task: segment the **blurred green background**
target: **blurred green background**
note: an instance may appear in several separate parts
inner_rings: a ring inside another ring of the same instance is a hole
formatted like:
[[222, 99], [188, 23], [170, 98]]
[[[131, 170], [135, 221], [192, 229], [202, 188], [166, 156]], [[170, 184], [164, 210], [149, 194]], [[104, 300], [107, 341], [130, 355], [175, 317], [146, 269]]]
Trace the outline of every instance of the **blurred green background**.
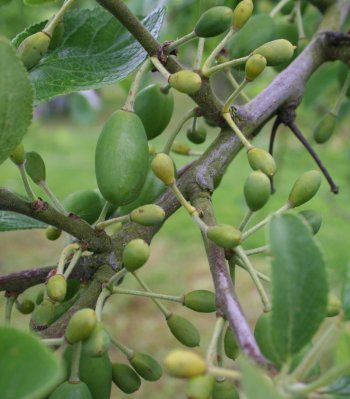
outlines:
[[[123, 105], [131, 79], [129, 78], [117, 84], [97, 91], [101, 107], [93, 109], [83, 96], [73, 95], [66, 102], [63, 110], [58, 105], [47, 108], [39, 107], [32, 125], [23, 142], [26, 149], [40, 152], [46, 163], [48, 184], [60, 200], [75, 190], [97, 187], [94, 172], [94, 149], [103, 124], [111, 113]], [[349, 102], [344, 101], [335, 135], [325, 146], [312, 144], [340, 187], [340, 193], [335, 197], [324, 180], [318, 196], [301, 209], [315, 209], [323, 215], [323, 225], [317, 237], [325, 256], [331, 288], [336, 294], [340, 293], [344, 273], [349, 262], [348, 240], [350, 216], [350, 172], [349, 168], [350, 150], [348, 143], [349, 125]], [[172, 294], [182, 294], [194, 289], [212, 289], [212, 284], [199, 231], [185, 212], [181, 208], [165, 225], [153, 240], [151, 258], [140, 273], [155, 292]], [[110, 332], [130, 346], [149, 353], [161, 361], [169, 350], [181, 346], [169, 333], [161, 315], [150, 300], [123, 296], [111, 298], [105, 309], [104, 318]], [[44, 230], [0, 233], [0, 275], [29, 268], [55, 264], [65, 243], [64, 237], [53, 243], [46, 240]], [[250, 225], [282, 206], [294, 181], [305, 171], [316, 168], [308, 153], [287, 129], [282, 127], [278, 133], [275, 157], [278, 165], [278, 172], [275, 180], [277, 191], [264, 209], [254, 216]], [[308, 84], [304, 100], [298, 111], [297, 122], [305, 135], [312, 143], [312, 131], [325, 112], [333, 106], [339, 91], [336, 64], [328, 64], [320, 68]], [[218, 222], [238, 225], [246, 212], [242, 188], [250, 170], [243, 151], [229, 168], [213, 198]], [[199, 1], [174, 0], [142, 2], [135, 0], [128, 2], [138, 15], [145, 15], [156, 5], [167, 5], [168, 13], [161, 34], [162, 41], [190, 32], [199, 15]], [[30, 24], [50, 17], [58, 6], [55, 2], [38, 8], [25, 6], [20, 0], [15, 0], [0, 9], [0, 35], [11, 38]], [[183, 382], [166, 377], [155, 383], [143, 382], [142, 389], [132, 396], [138, 398], [183, 398]], [[245, 272], [238, 271], [237, 292], [247, 317], [252, 326], [262, 310], [257, 294]], [[204, 354], [213, 327], [214, 315], [194, 314], [175, 305], [168, 307], [191, 319], [201, 331], [202, 338], [200, 351]], [[170, 124], [162, 136], [151, 141], [156, 150], [160, 151], [178, 119], [193, 103], [187, 96], [175, 92], [176, 99], [175, 112]], [[1, 165], [0, 186], [23, 194], [23, 189], [16, 167], [8, 160]], [[264, 89], [277, 73], [270, 68], [253, 84], [247, 87], [246, 93], [252, 97]], [[220, 98], [228, 97], [230, 89], [223, 75], [215, 79], [215, 90]], [[254, 141], [255, 145], [267, 149], [271, 125], [270, 121]], [[180, 50], [180, 59], [188, 65], [194, 57], [196, 49], [192, 43]], [[264, 230], [249, 239], [245, 247], [250, 248], [264, 245], [266, 234]], [[252, 259], [258, 270], [269, 271], [269, 256], [260, 255]], [[192, 148], [202, 150], [218, 135], [220, 130], [208, 127], [207, 143]], [[188, 157], [173, 155], [178, 168], [192, 160]], [[29, 319], [16, 313], [15, 323], [24, 326]], [[137, 288], [137, 284], [130, 278], [126, 278], [125, 287]], [[112, 349], [111, 358], [122, 360], [122, 356]], [[146, 79], [144, 85], [161, 78], [155, 75]], [[188, 142], [185, 135], [186, 127], [179, 136], [180, 141]], [[123, 398], [128, 396], [114, 390], [115, 397]], [[210, 39], [207, 47], [212, 48], [217, 41]], [[91, 7], [94, 3], [85, 1], [84, 6]], [[38, 196], [45, 196], [35, 187]]]

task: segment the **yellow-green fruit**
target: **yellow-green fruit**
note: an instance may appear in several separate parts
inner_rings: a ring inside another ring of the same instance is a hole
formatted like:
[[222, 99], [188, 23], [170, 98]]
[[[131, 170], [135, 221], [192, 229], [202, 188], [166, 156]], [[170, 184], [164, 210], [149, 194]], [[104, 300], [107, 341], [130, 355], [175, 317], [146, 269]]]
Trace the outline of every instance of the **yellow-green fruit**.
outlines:
[[21, 165], [24, 163], [25, 159], [25, 152], [24, 147], [22, 143], [20, 143], [10, 155], [10, 157], [11, 161], [15, 163], [17, 165]]
[[317, 125], [313, 133], [313, 137], [316, 142], [320, 144], [328, 141], [334, 133], [337, 120], [336, 115], [330, 112], [328, 112], [320, 121]]
[[250, 210], [254, 212], [259, 210], [266, 204], [269, 199], [271, 191], [271, 186], [269, 178], [261, 171], [253, 171], [248, 177], [245, 183], [244, 188], [244, 195], [246, 203]]
[[197, 92], [200, 88], [202, 83], [201, 78], [198, 74], [192, 71], [188, 70], [183, 70], [172, 74], [169, 78], [168, 83], [179, 92], [187, 94], [193, 94]]
[[252, 1], [250, 0], [243, 0], [236, 6], [233, 12], [232, 21], [232, 26], [234, 30], [238, 30], [242, 28], [244, 26], [251, 16], [253, 12], [254, 6]]
[[228, 7], [222, 6], [217, 6], [211, 8], [202, 14], [195, 26], [194, 33], [195, 31], [196, 36], [205, 38], [212, 37], [219, 35], [228, 30], [231, 24], [232, 13], [232, 9]]
[[247, 153], [248, 161], [250, 165], [253, 170], [260, 170], [268, 176], [273, 176], [276, 172], [276, 164], [272, 156], [266, 151], [260, 148], [254, 147], [249, 149]]
[[197, 329], [190, 321], [186, 319], [181, 316], [175, 314], [171, 314], [166, 320], [169, 329], [174, 336], [179, 341], [184, 345], [190, 347], [194, 347], [199, 346], [200, 340], [200, 335]]
[[321, 173], [316, 170], [312, 170], [307, 172], [300, 176], [294, 184], [288, 198], [288, 201], [292, 207], [297, 207], [307, 202], [315, 196], [321, 184]]
[[190, 153], [191, 149], [187, 144], [181, 142], [175, 141], [172, 145], [171, 150], [175, 153], [182, 155], [187, 155]]
[[137, 208], [130, 213], [130, 219], [134, 222], [141, 225], [148, 226], [156, 225], [162, 223], [165, 217], [165, 213], [163, 209], [159, 206], [154, 204], [148, 204]]
[[205, 142], [207, 136], [207, 132], [205, 128], [200, 126], [194, 129], [192, 128], [188, 129], [186, 134], [189, 141], [190, 141], [195, 144], [201, 144]]
[[20, 58], [24, 64], [27, 69], [30, 69], [37, 65], [42, 58], [46, 53], [48, 49], [50, 43], [51, 37], [47, 34], [43, 32], [38, 32], [29, 36], [21, 42], [17, 50], [17, 54]]
[[188, 293], [183, 296], [183, 305], [188, 308], [198, 312], [209, 313], [216, 311], [215, 300], [215, 295], [213, 292], [206, 290], [196, 290]]
[[215, 381], [215, 377], [211, 375], [202, 375], [198, 376], [192, 378], [188, 380], [186, 391], [187, 397], [189, 399], [210, 399], [214, 387]]
[[239, 353], [239, 347], [236, 340], [235, 336], [232, 330], [228, 327], [226, 330], [224, 338], [224, 350], [227, 357], [233, 360], [234, 360], [238, 357]]
[[252, 81], [254, 80], [262, 73], [266, 66], [267, 62], [265, 57], [259, 54], [253, 54], [248, 60], [246, 63], [245, 68], [245, 79], [248, 81]]
[[137, 373], [129, 366], [123, 363], [112, 363], [112, 377], [113, 381], [122, 392], [129, 394], [136, 392], [140, 388], [141, 384], [141, 380]]
[[265, 57], [267, 62], [267, 66], [273, 66], [287, 62], [293, 57], [294, 51], [296, 47], [291, 43], [287, 40], [283, 39], [277, 39], [266, 43], [254, 50], [253, 54], [259, 54]]
[[145, 130], [140, 119], [135, 113], [122, 110], [118, 110], [112, 114], [104, 126], [97, 143], [95, 154], [95, 170], [97, 182], [100, 191], [104, 198], [112, 204], [121, 205], [125, 205], [135, 200], [141, 191], [146, 179], [149, 159], [147, 138]]
[[314, 235], [316, 235], [320, 229], [320, 228], [322, 224], [322, 218], [321, 214], [313, 210], [304, 210], [298, 213], [301, 215], [306, 221], [310, 226], [312, 230]]
[[97, 322], [95, 311], [91, 309], [86, 308], [77, 311], [71, 318], [68, 323], [65, 333], [65, 337], [68, 343], [73, 344], [80, 341], [87, 339], [91, 334], [96, 326]]
[[67, 212], [74, 214], [78, 216], [90, 224], [94, 223], [98, 218], [102, 210], [103, 205], [101, 199], [100, 195], [96, 192], [92, 190], [79, 190], [68, 195], [62, 202], [62, 204]]
[[82, 349], [88, 356], [95, 357], [100, 357], [105, 354], [108, 350], [110, 346], [110, 339], [109, 335], [101, 323], [97, 323], [94, 329], [86, 340], [83, 341]]
[[164, 363], [166, 368], [167, 372], [174, 377], [181, 378], [191, 378], [200, 375], [204, 374], [206, 370], [206, 364], [204, 359], [196, 353], [190, 351], [184, 350], [174, 350], [169, 353], [165, 359]]
[[35, 306], [34, 302], [28, 299], [25, 299], [20, 302], [16, 301], [16, 307], [19, 312], [26, 315], [32, 313], [35, 307]]
[[138, 269], [144, 265], [147, 261], [150, 255], [150, 250], [148, 244], [144, 240], [140, 239], [134, 239], [128, 243], [124, 249], [122, 259], [124, 266], [128, 271], [132, 272]]
[[61, 19], [56, 26], [53, 32], [51, 40], [49, 45], [49, 49], [52, 50], [57, 48], [62, 44], [63, 40], [64, 32], [65, 32], [64, 23], [62, 19]]
[[340, 299], [336, 296], [334, 294], [330, 293], [328, 296], [327, 309], [327, 317], [333, 317], [339, 314], [341, 310], [342, 306]]
[[167, 154], [163, 153], [158, 153], [153, 159], [151, 163], [151, 166], [154, 173], [164, 184], [169, 185], [173, 183], [175, 179], [175, 173], [174, 164], [172, 160]]
[[218, 225], [209, 227], [207, 233], [208, 238], [214, 242], [219, 246], [227, 249], [232, 248], [240, 244], [241, 240], [241, 232], [233, 226], [224, 224], [220, 224]]
[[62, 230], [58, 229], [57, 228], [53, 226], [49, 226], [45, 231], [46, 237], [48, 240], [52, 241], [56, 240], [61, 236]]
[[66, 295], [67, 291], [67, 282], [65, 277], [61, 274], [55, 274], [48, 279], [46, 288], [48, 297], [57, 302], [62, 302], [64, 299]]
[[44, 299], [35, 309], [32, 314], [30, 322], [30, 325], [32, 329], [40, 331], [46, 328], [54, 321], [55, 313], [55, 306], [52, 301], [48, 299]]
[[34, 183], [39, 184], [41, 183], [39, 182], [45, 181], [46, 175], [46, 169], [45, 164], [42, 158], [37, 152], [31, 151], [30, 152], [26, 152], [25, 167], [27, 173]]
[[93, 399], [92, 395], [87, 385], [83, 382], [75, 383], [71, 383], [67, 381], [57, 387], [50, 395], [48, 399]]
[[148, 381], [155, 381], [161, 378], [162, 374], [162, 368], [156, 360], [150, 356], [144, 353], [137, 352], [128, 360], [137, 373], [143, 378]]
[[233, 382], [225, 379], [225, 380], [220, 381], [216, 381], [214, 386], [212, 395], [212, 399], [239, 399], [239, 394]]

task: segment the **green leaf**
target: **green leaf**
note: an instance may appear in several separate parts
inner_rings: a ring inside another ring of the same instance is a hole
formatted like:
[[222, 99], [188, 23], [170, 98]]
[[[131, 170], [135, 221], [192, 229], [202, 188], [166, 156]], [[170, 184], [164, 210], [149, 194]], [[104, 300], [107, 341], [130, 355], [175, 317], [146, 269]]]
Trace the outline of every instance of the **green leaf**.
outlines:
[[27, 229], [42, 229], [48, 227], [45, 223], [41, 222], [30, 217], [13, 212], [9, 211], [0, 211], [0, 232], [3, 231], [24, 230]]
[[0, 385], [1, 399], [41, 399], [45, 397], [62, 381], [64, 372], [61, 364], [58, 359], [50, 350], [43, 346], [35, 336], [8, 326], [0, 328]]
[[[128, 76], [146, 58], [146, 52], [127, 30], [108, 12], [100, 7], [93, 9], [74, 10], [64, 15], [64, 35], [62, 45], [52, 51], [48, 51], [37, 66], [32, 69], [29, 74], [35, 88], [36, 103], [61, 95], [89, 89], [94, 89], [112, 84]], [[155, 38], [158, 34], [164, 17], [164, 8], [158, 8], [145, 18], [142, 22]], [[27, 36], [33, 33], [34, 25], [27, 32], [23, 32], [12, 41], [18, 45]], [[35, 25], [38, 32], [41, 28], [43, 23]]]
[[16, 55], [13, 47], [7, 39], [0, 37], [0, 108], [0, 164], [9, 156], [20, 142], [27, 131], [32, 119], [33, 105], [33, 93], [31, 84], [26, 71], [22, 63]]
[[346, 320], [350, 320], [350, 265], [348, 265], [345, 278], [342, 295], [342, 304], [344, 313], [343, 315], [343, 319]]
[[275, 348], [282, 361], [301, 350], [311, 339], [326, 316], [326, 311], [328, 290], [326, 278], [325, 264], [319, 247], [316, 243], [309, 228], [300, 216], [288, 213], [283, 215], [274, 216], [271, 221], [270, 228], [270, 244], [272, 259], [272, 306], [271, 333]]

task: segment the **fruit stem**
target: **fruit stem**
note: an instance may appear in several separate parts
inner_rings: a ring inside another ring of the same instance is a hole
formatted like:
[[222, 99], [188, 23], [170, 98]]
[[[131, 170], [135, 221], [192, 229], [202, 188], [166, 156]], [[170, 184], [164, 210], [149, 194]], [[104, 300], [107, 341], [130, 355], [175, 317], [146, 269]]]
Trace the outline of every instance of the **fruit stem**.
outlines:
[[240, 381], [241, 379], [241, 374], [240, 372], [224, 368], [214, 366], [210, 366], [207, 368], [207, 372], [212, 375], [216, 377], [224, 377], [231, 380], [236, 381]]
[[[257, 276], [262, 280], [270, 283], [271, 281], [271, 279], [266, 275], [256, 270], [255, 271]], [[235, 264], [237, 265], [246, 271], [248, 271], [248, 270], [245, 264], [239, 258], [235, 257]], [[246, 251], [246, 255], [248, 256], [248, 251]]]
[[144, 63], [143, 61], [143, 63], [137, 72], [131, 85], [128, 94], [123, 108], [125, 111], [134, 112], [134, 108], [135, 98], [139, 89], [143, 76], [148, 72], [151, 66], [151, 62], [149, 58], [148, 57]]
[[[230, 69], [227, 69], [226, 72], [227, 78], [231, 84], [234, 89], [237, 89], [239, 86], [239, 84], [234, 77]], [[239, 94], [245, 101], [249, 102], [250, 100], [250, 98], [243, 92], [245, 91], [241, 91]]]
[[156, 56], [153, 56], [149, 58], [153, 64], [158, 71], [162, 74], [167, 81], [167, 83], [171, 75], [166, 69]]
[[180, 119], [180, 120], [174, 130], [170, 135], [164, 147], [163, 152], [163, 153], [168, 154], [169, 154], [174, 141], [176, 137], [181, 130], [184, 124], [190, 119], [196, 116], [196, 107], [191, 109]]
[[282, 0], [271, 10], [270, 15], [271, 18], [275, 17], [285, 5], [289, 3], [292, 0]]
[[[216, 356], [217, 363], [219, 367], [222, 367], [224, 358], [224, 353], [223, 340], [224, 326], [221, 331], [220, 335], [217, 341]], [[226, 324], [226, 319], [224, 325], [225, 326]]]
[[11, 318], [13, 307], [16, 301], [16, 297], [15, 297], [11, 295], [12, 296], [10, 296], [6, 298], [5, 313], [5, 322], [10, 324], [11, 322]]
[[239, 230], [242, 231], [243, 231], [246, 226], [248, 223], [254, 212], [249, 209], [245, 216], [244, 217], [239, 227]]
[[294, 8], [296, 16], [296, 20], [298, 32], [298, 35], [299, 41], [302, 40], [306, 39], [303, 23], [301, 11], [301, 1], [299, 0], [295, 0], [294, 3]]
[[225, 113], [229, 112], [230, 107], [233, 102], [238, 96], [249, 82], [245, 78], [229, 97], [226, 101], [223, 108], [222, 112]]
[[61, 346], [67, 343], [64, 337], [59, 337], [61, 338], [46, 338], [41, 340], [41, 343], [47, 346]]
[[125, 355], [128, 360], [129, 360], [134, 356], [135, 352], [135, 351], [123, 344], [118, 340], [117, 340], [114, 338], [109, 334], [110, 335], [111, 343]]
[[347, 75], [343, 85], [336, 102], [334, 106], [331, 110], [330, 113], [336, 117], [337, 117], [342, 102], [346, 95], [348, 89], [350, 85], [350, 69], [347, 73]]
[[247, 55], [247, 56], [236, 59], [231, 60], [217, 65], [206, 70], [205, 74], [203, 73], [204, 76], [209, 77], [213, 74], [226, 69], [230, 67], [232, 67], [243, 64], [244, 63], [249, 59], [250, 55]]
[[101, 322], [102, 320], [102, 313], [105, 302], [110, 295], [111, 297], [112, 292], [107, 288], [104, 288], [98, 297], [95, 308], [96, 316], [98, 322]]
[[[152, 300], [159, 309], [166, 319], [168, 319], [171, 315], [172, 314], [158, 299], [154, 298], [152, 298]], [[133, 272], [132, 274], [136, 279], [143, 289], [147, 292], [152, 293], [152, 292], [148, 286], [139, 276], [136, 272]]]
[[223, 317], [219, 316], [220, 317], [217, 317], [214, 329], [208, 348], [206, 357], [206, 361], [209, 366], [215, 364], [215, 360], [217, 356], [217, 349], [219, 341], [222, 336], [222, 332], [225, 325], [225, 320]]
[[62, 250], [61, 254], [56, 271], [56, 274], [63, 274], [64, 272], [64, 267], [67, 257], [73, 252], [74, 252], [81, 249], [80, 248], [79, 244], [75, 243], [71, 243], [73, 244], [69, 244]]
[[237, 254], [241, 259], [245, 265], [247, 270], [250, 275], [257, 290], [260, 296], [264, 308], [264, 312], [269, 312], [271, 309], [271, 305], [269, 299], [265, 290], [260, 281], [254, 268], [245, 252], [241, 246], [236, 246], [235, 251]]
[[54, 30], [60, 20], [63, 16], [66, 11], [74, 4], [76, 0], [65, 0], [63, 4], [60, 9], [49, 22], [48, 22], [43, 31], [44, 32], [48, 34], [52, 37], [53, 33]]
[[49, 188], [46, 181], [44, 180], [40, 180], [38, 184], [46, 194], [51, 201], [55, 209], [60, 212], [66, 216], [68, 215], [67, 211], [66, 211], [57, 198]]
[[222, 114], [223, 118], [227, 121], [228, 124], [240, 140], [243, 145], [246, 149], [248, 151], [253, 148], [253, 147], [250, 142], [249, 142], [241, 131], [235, 123], [232, 118], [229, 112], [227, 112]]
[[24, 163], [17, 165], [20, 172], [20, 173], [25, 190], [31, 202], [35, 202], [37, 199], [37, 197], [31, 187], [27, 174], [25, 170]]
[[172, 42], [167, 48], [166, 46], [165, 53], [168, 54], [169, 54], [174, 50], [180, 46], [196, 38], [196, 35], [194, 31], [193, 31], [189, 33]]
[[105, 202], [102, 209], [100, 214], [96, 222], [95, 221], [95, 226], [99, 223], [104, 221], [108, 212], [110, 204], [108, 201], [105, 201]]
[[159, 293], [141, 291], [124, 289], [116, 288], [117, 287], [113, 288], [113, 294], [124, 294], [138, 296], [144, 297], [153, 298], [170, 301], [175, 302], [182, 304], [183, 302], [183, 297], [181, 296], [174, 296], [163, 294], [157, 294]]
[[95, 228], [97, 230], [103, 230], [108, 226], [117, 223], [124, 223], [130, 221], [130, 217], [128, 213], [127, 215], [120, 216], [115, 218], [109, 219], [102, 222], [96, 223]]
[[265, 245], [263, 246], [247, 250], [245, 250], [246, 255], [249, 256], [261, 253], [268, 251], [269, 247], [270, 246]]
[[113, 292], [114, 287], [115, 283], [124, 277], [128, 272], [126, 269], [123, 269], [113, 275], [109, 280], [107, 284], [107, 289], [111, 292]]
[[79, 248], [74, 254], [70, 262], [63, 275], [64, 275], [65, 279], [68, 279], [69, 276], [72, 272], [74, 268], [78, 262], [81, 256], [82, 252], [81, 248]]
[[79, 341], [73, 345], [73, 349], [71, 366], [71, 370], [69, 379], [69, 383], [73, 383], [73, 384], [81, 382], [80, 381], [79, 374], [79, 370], [81, 353], [82, 345], [82, 341]]
[[194, 63], [193, 69], [195, 70], [199, 70], [201, 66], [203, 55], [204, 48], [205, 42], [205, 38], [199, 38], [197, 49], [196, 57]]

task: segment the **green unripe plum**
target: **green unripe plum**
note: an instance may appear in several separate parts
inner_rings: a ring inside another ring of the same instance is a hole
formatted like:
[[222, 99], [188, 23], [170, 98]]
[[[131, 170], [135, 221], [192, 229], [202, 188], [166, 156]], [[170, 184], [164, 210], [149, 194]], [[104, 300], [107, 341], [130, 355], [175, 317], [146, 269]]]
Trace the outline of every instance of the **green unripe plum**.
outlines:
[[67, 381], [57, 387], [50, 395], [48, 399], [93, 399], [92, 395], [87, 385], [83, 382], [75, 383], [71, 383]]
[[215, 377], [211, 375], [200, 375], [202, 376], [197, 376], [190, 379], [188, 381], [186, 390], [187, 398], [192, 399], [210, 399], [214, 387], [215, 381]]
[[339, 314], [342, 308], [342, 304], [339, 298], [335, 295], [331, 293], [328, 294], [327, 309], [327, 317], [333, 317]]
[[188, 308], [198, 312], [209, 313], [216, 311], [215, 300], [215, 295], [213, 292], [206, 290], [196, 290], [188, 293], [183, 296], [183, 305]]
[[42, 158], [37, 152], [31, 151], [30, 152], [26, 152], [25, 167], [27, 173], [34, 183], [39, 184], [44, 181], [45, 181], [46, 177], [46, 169], [45, 164]]
[[316, 235], [320, 229], [322, 222], [322, 218], [321, 214], [313, 210], [304, 210], [298, 213], [306, 220], [306, 221], [310, 226], [312, 230], [314, 235]]
[[107, 353], [110, 346], [110, 339], [109, 335], [101, 323], [97, 323], [94, 329], [86, 340], [83, 341], [82, 349], [88, 356], [95, 357], [100, 357], [106, 353]]
[[239, 399], [239, 394], [233, 382], [225, 379], [225, 380], [220, 381], [216, 381], [214, 386], [212, 395], [212, 399]]
[[139, 390], [141, 384], [141, 380], [137, 373], [129, 366], [123, 363], [112, 363], [112, 377], [113, 381], [119, 389], [125, 393], [130, 394]]
[[174, 110], [174, 99], [172, 90], [164, 91], [160, 84], [153, 84], [143, 89], [136, 95], [134, 109], [136, 114], [138, 115], [142, 122], [146, 132], [148, 140], [153, 139], [161, 134], [169, 124]]
[[92, 190], [85, 189], [87, 190], [82, 190], [69, 194], [62, 202], [63, 205], [67, 212], [77, 215], [88, 223], [93, 224], [98, 218], [102, 210], [103, 205], [99, 194]]
[[203, 127], [197, 127], [193, 130], [192, 128], [188, 129], [186, 134], [189, 141], [190, 141], [195, 144], [201, 144], [205, 142], [207, 136], [207, 132], [205, 128]]
[[20, 143], [10, 155], [10, 157], [11, 161], [15, 163], [17, 165], [21, 165], [24, 163], [25, 159], [25, 152], [24, 147], [22, 143]]
[[45, 232], [46, 236], [47, 239], [51, 241], [55, 241], [56, 240], [61, 236], [62, 230], [58, 229], [57, 228], [53, 226], [49, 226], [46, 230]]
[[36, 297], [35, 301], [36, 305], [40, 305], [43, 302], [45, 293], [45, 289], [43, 288], [39, 290], [36, 296]]
[[253, 54], [248, 60], [246, 63], [245, 68], [245, 79], [250, 82], [254, 80], [262, 73], [266, 66], [267, 62], [265, 57], [259, 54]]
[[228, 327], [226, 330], [224, 337], [224, 350], [227, 357], [233, 360], [234, 360], [238, 357], [239, 353], [239, 347], [236, 340], [235, 336], [232, 330]]
[[49, 46], [49, 50], [53, 50], [57, 48], [62, 44], [65, 30], [63, 20], [61, 19], [56, 26], [53, 32], [51, 40]]
[[253, 212], [260, 210], [267, 202], [269, 200], [271, 191], [271, 184], [269, 179], [263, 172], [259, 171], [253, 171], [248, 177], [245, 183], [244, 188], [244, 194], [245, 200], [250, 210]]
[[202, 83], [201, 78], [198, 74], [192, 71], [188, 70], [182, 70], [175, 73], [170, 76], [168, 80], [168, 83], [179, 92], [187, 94], [193, 94], [197, 92], [200, 88]]
[[261, 314], [256, 323], [254, 331], [254, 335], [260, 349], [264, 356], [278, 366], [280, 363], [280, 359], [279, 361], [278, 355], [275, 351], [271, 335], [271, 329], [270, 325], [271, 321], [271, 315], [272, 314], [268, 313]]
[[42, 330], [46, 328], [54, 321], [55, 315], [55, 306], [52, 301], [48, 299], [44, 299], [35, 309], [32, 314], [30, 324], [31, 328], [38, 331]]
[[242, 28], [244, 26], [251, 16], [253, 12], [254, 6], [252, 1], [250, 0], [243, 0], [236, 6], [233, 12], [232, 21], [232, 26], [234, 30], [238, 30]]
[[273, 66], [277, 65], [282, 64], [289, 61], [293, 57], [294, 51], [296, 47], [291, 43], [287, 40], [283, 39], [279, 39], [266, 43], [254, 50], [253, 54], [259, 54], [265, 57], [267, 62], [267, 66]]
[[196, 23], [194, 31], [197, 37], [204, 37], [202, 38], [214, 37], [223, 33], [230, 28], [232, 16], [233, 13], [231, 8], [223, 6], [217, 6], [209, 9], [203, 13], [197, 23]]
[[214, 242], [219, 246], [227, 249], [232, 248], [240, 244], [241, 240], [241, 232], [233, 226], [224, 224], [220, 224], [218, 225], [209, 227], [207, 233], [208, 238]]
[[181, 316], [175, 314], [171, 314], [166, 320], [169, 329], [175, 338], [184, 345], [190, 347], [194, 347], [199, 346], [200, 341], [200, 337], [199, 333], [197, 329], [190, 321], [186, 319]]
[[335, 130], [337, 119], [336, 115], [331, 112], [328, 112], [319, 122], [316, 127], [313, 133], [313, 137], [316, 142], [320, 144], [327, 142], [331, 137], [333, 134]]
[[119, 205], [125, 205], [135, 200], [141, 191], [147, 175], [149, 154], [148, 153], [148, 146], [146, 133], [140, 118], [134, 113], [123, 110], [118, 110], [112, 114], [104, 126], [97, 142], [95, 156], [95, 170], [97, 182], [100, 192], [107, 201], [113, 204]]
[[155, 381], [161, 378], [162, 374], [162, 368], [156, 360], [150, 356], [144, 353], [137, 352], [128, 360], [137, 373], [143, 378], [148, 381]]
[[16, 301], [16, 307], [19, 312], [25, 315], [32, 313], [35, 307], [35, 306], [34, 302], [28, 299], [25, 299], [20, 302]]
[[316, 194], [321, 184], [321, 173], [316, 170], [312, 170], [307, 172], [300, 176], [294, 184], [290, 193], [288, 199], [289, 204], [293, 207], [297, 207], [307, 202], [313, 198]]
[[46, 288], [48, 297], [57, 302], [62, 302], [64, 299], [66, 295], [67, 291], [67, 282], [65, 278], [62, 274], [55, 274], [48, 279]]
[[17, 54], [24, 64], [27, 69], [30, 69], [37, 65], [48, 50], [51, 38], [47, 33], [43, 32], [38, 32], [29, 36], [21, 42], [17, 50]]
[[86, 339], [90, 336], [97, 324], [96, 314], [94, 310], [87, 308], [78, 310], [76, 313], [75, 312], [69, 321], [65, 332], [65, 336], [66, 340], [69, 344], [73, 344]]
[[190, 153], [191, 149], [186, 143], [183, 143], [178, 141], [174, 141], [171, 148], [172, 152], [182, 155], [187, 155]]
[[250, 165], [253, 170], [260, 170], [265, 174], [270, 177], [276, 173], [276, 164], [272, 156], [266, 151], [260, 148], [254, 147], [249, 149], [247, 153], [248, 161]]
[[206, 363], [204, 359], [199, 355], [197, 353], [186, 350], [172, 350], [166, 357], [164, 362], [167, 373], [174, 377], [179, 378], [190, 378], [204, 374], [206, 371]]
[[141, 225], [148, 226], [156, 225], [162, 223], [165, 217], [165, 213], [163, 209], [159, 206], [154, 204], [149, 204], [141, 206], [135, 209], [130, 213], [130, 217], [131, 221]]
[[174, 164], [172, 160], [167, 154], [163, 153], [157, 153], [151, 162], [151, 166], [154, 173], [165, 185], [171, 185], [175, 180], [175, 171]]
[[131, 272], [135, 271], [144, 265], [147, 261], [150, 255], [150, 251], [149, 246], [144, 240], [140, 239], [134, 239], [128, 243], [124, 249], [122, 257], [123, 264], [126, 269]]
[[293, 45], [297, 45], [299, 37], [297, 28], [296, 23], [292, 22], [290, 22], [288, 18], [284, 17], [279, 17], [275, 19], [276, 27], [276, 36], [281, 39], [285, 39], [292, 43]]

